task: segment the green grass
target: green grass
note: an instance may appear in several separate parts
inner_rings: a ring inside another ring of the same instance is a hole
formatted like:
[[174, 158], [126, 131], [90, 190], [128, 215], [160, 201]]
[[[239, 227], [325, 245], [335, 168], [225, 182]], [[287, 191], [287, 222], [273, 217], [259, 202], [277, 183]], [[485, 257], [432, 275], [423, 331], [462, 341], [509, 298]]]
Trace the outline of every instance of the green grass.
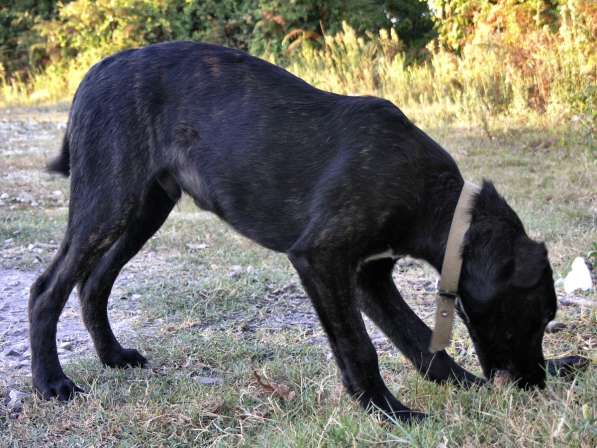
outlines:
[[[129, 341], [151, 359], [150, 369], [114, 370], [101, 367], [94, 355], [64, 366], [68, 376], [88, 392], [67, 404], [28, 398], [18, 419], [0, 412], [0, 446], [193, 446], [344, 447], [350, 446], [589, 447], [597, 446], [597, 374], [594, 368], [569, 381], [550, 378], [546, 391], [523, 391], [510, 387], [461, 390], [453, 386], [439, 386], [422, 380], [396, 350], [387, 345], [379, 349], [382, 372], [391, 390], [407, 405], [429, 413], [430, 419], [418, 426], [391, 425], [363, 413], [344, 393], [322, 332], [286, 257], [266, 250], [241, 237], [211, 215], [197, 210], [188, 199], [179, 204], [164, 226], [127, 270], [135, 281], [124, 285], [126, 295], [140, 294], [142, 314], [138, 326], [160, 319], [153, 335]], [[448, 126], [433, 128], [414, 110], [415, 119], [456, 157], [466, 177], [478, 183], [484, 176], [492, 179], [518, 212], [534, 237], [546, 240], [557, 276], [564, 274], [573, 257], [588, 254], [597, 238], [595, 161], [582, 141], [563, 128], [505, 126], [489, 140], [482, 129]], [[38, 172], [47, 156], [59, 148], [60, 129], [53, 129], [44, 150], [4, 156], [8, 147], [26, 149], [36, 138], [0, 143], [0, 191], [15, 199], [24, 189], [32, 194], [38, 206], [7, 200], [0, 208], [0, 255], [16, 254], [0, 260], [4, 268], [37, 269], [48, 264], [54, 250], [28, 251], [29, 245], [60, 240], [66, 218], [66, 196], [55, 200], [51, 191], [67, 191], [67, 181]], [[557, 317], [569, 326], [564, 332], [545, 336], [545, 352], [549, 357], [573, 353], [596, 357], [597, 315], [589, 310], [565, 306]], [[432, 293], [417, 294], [417, 282], [434, 280], [430, 269], [414, 266], [396, 280], [408, 301], [427, 319], [429, 310]], [[459, 323], [451, 352], [460, 363], [480, 373], [467, 333]], [[256, 381], [254, 371], [267, 383], [286, 386], [295, 397], [269, 392]], [[48, 111], [31, 111], [34, 120], [46, 120]], [[217, 378], [214, 385], [201, 384], [204, 378]], [[13, 239], [9, 249], [1, 248], [5, 239]], [[0, 118], [15, 121], [14, 117], [0, 111]], [[23, 378], [23, 390], [31, 390], [28, 380]], [[290, 319], [302, 315], [298, 324]]]

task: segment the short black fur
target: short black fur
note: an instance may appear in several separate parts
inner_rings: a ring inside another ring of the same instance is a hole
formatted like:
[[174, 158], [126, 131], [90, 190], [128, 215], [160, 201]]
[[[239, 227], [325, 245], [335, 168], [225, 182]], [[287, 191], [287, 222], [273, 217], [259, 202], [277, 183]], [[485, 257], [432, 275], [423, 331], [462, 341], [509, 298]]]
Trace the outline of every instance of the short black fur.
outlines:
[[[393, 104], [380, 98], [335, 95], [317, 89], [280, 68], [236, 50], [188, 42], [173, 42], [122, 52], [100, 62], [89, 71], [75, 95], [60, 157], [49, 165], [50, 170], [71, 176], [70, 210], [65, 238], [52, 264], [32, 286], [29, 308], [32, 356], [33, 386], [46, 398], [68, 399], [78, 388], [65, 376], [58, 360], [55, 341], [57, 321], [72, 288], [79, 286], [83, 318], [102, 362], [113, 367], [144, 366], [147, 360], [136, 350], [123, 348], [113, 335], [107, 316], [107, 300], [119, 271], [160, 227], [183, 191], [191, 196], [199, 207], [213, 212], [243, 235], [272, 250], [286, 253], [297, 271], [325, 329], [347, 390], [367, 409], [377, 409], [403, 420], [418, 420], [424, 415], [404, 407], [388, 390], [380, 374], [376, 352], [366, 332], [361, 314], [364, 310], [426, 378], [438, 382], [479, 383], [483, 382], [457, 365], [445, 351], [432, 355], [429, 351], [430, 330], [405, 303], [391, 278], [396, 257], [409, 254], [440, 269], [451, 219], [464, 181], [453, 158], [415, 125]], [[545, 325], [555, 312], [555, 296], [545, 248], [527, 237], [519, 218], [487, 181], [474, 201], [471, 227], [466, 236], [460, 290], [469, 328], [487, 377], [508, 368], [523, 385], [543, 385], [545, 377], [541, 341]], [[390, 250], [396, 256], [367, 262], [366, 257]]]

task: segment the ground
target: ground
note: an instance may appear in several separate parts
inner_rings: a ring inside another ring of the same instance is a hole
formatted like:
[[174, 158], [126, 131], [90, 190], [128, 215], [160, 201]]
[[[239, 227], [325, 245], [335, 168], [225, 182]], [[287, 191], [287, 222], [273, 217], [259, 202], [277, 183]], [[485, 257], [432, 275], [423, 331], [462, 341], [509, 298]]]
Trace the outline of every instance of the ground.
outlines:
[[[184, 199], [161, 230], [123, 271], [112, 293], [110, 312], [116, 334], [127, 346], [139, 348], [151, 361], [148, 369], [111, 370], [100, 366], [79, 317], [76, 293], [72, 296], [59, 324], [58, 349], [67, 374], [87, 392], [68, 404], [44, 402], [31, 395], [26, 307], [29, 285], [49, 262], [60, 241], [67, 216], [68, 180], [43, 172], [44, 163], [58, 152], [67, 117], [67, 105], [47, 108], [0, 110], [0, 407], [0, 446], [364, 446], [380, 444], [414, 446], [597, 446], [597, 376], [594, 367], [568, 381], [551, 378], [545, 391], [520, 391], [511, 387], [461, 390], [453, 386], [439, 386], [424, 381], [374, 326], [368, 323], [388, 385], [405, 404], [431, 414], [426, 423], [413, 427], [388, 425], [361, 412], [343, 392], [325, 338], [312, 309], [287, 259], [253, 244]], [[491, 177], [524, 221], [531, 236], [547, 241], [556, 278], [563, 277], [575, 256], [587, 256], [597, 238], [597, 182], [595, 158], [586, 139], [570, 129], [526, 126], [492, 130], [491, 138], [482, 130], [433, 125], [418, 123], [454, 155], [467, 179], [477, 182]], [[566, 325], [561, 332], [546, 335], [544, 349], [548, 357], [578, 354], [595, 358], [597, 339], [595, 307], [570, 305], [561, 306], [556, 319]], [[396, 267], [395, 280], [409, 303], [428, 323], [432, 319], [436, 273], [418, 260], [404, 259]], [[473, 347], [461, 323], [450, 351], [460, 363], [480, 374]], [[596, 300], [595, 292], [569, 295], [558, 289], [560, 299]]]

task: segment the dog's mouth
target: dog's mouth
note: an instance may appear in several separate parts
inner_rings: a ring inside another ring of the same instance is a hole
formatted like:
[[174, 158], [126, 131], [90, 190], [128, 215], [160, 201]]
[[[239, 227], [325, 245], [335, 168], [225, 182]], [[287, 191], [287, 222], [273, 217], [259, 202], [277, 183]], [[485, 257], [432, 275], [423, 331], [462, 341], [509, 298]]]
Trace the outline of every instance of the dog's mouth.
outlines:
[[510, 371], [505, 369], [499, 369], [493, 371], [491, 376], [491, 380], [494, 386], [499, 387], [504, 387], [510, 384], [514, 381], [514, 378]]
[[500, 387], [513, 384], [523, 389], [530, 389], [534, 387], [544, 388], [546, 376], [545, 369], [542, 362], [538, 362], [540, 357], [542, 361], [542, 356], [538, 356], [536, 363], [526, 361], [516, 362], [516, 358], [512, 360], [510, 354], [490, 346], [489, 350], [482, 350], [483, 346], [475, 336], [475, 333], [471, 332], [471, 336], [484, 374], [490, 384]]
[[508, 369], [492, 369], [490, 374], [489, 379], [494, 386], [498, 388], [504, 387], [513, 384], [523, 389], [530, 389], [536, 387], [541, 388], [545, 388], [545, 376], [540, 374], [527, 376], [519, 375]]

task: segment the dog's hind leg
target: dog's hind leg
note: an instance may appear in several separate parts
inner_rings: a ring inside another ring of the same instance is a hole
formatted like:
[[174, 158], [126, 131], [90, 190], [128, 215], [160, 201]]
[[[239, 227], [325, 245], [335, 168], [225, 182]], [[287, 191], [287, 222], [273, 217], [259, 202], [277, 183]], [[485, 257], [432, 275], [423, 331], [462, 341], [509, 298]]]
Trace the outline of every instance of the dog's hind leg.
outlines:
[[154, 180], [137, 211], [133, 213], [122, 234], [109, 250], [105, 253], [91, 272], [79, 285], [83, 320], [90, 334], [101, 362], [110, 367], [142, 366], [146, 365], [146, 360], [136, 349], [126, 349], [121, 346], [114, 335], [110, 326], [107, 309], [109, 296], [114, 283], [120, 271], [129, 260], [135, 256], [145, 243], [161, 226], [168, 216], [180, 195], [180, 190], [172, 189], [168, 193]]
[[56, 345], [56, 333], [58, 320], [71, 291], [78, 282], [87, 275], [88, 269], [102, 255], [118, 236], [119, 229], [117, 225], [107, 224], [91, 210], [72, 200], [72, 195], [68, 229], [65, 237], [57, 254], [50, 266], [32, 285], [29, 302], [29, 310], [32, 380], [34, 389], [47, 399], [55, 397], [61, 400], [67, 400], [79, 389], [65, 376], [59, 361]]
[[416, 368], [425, 378], [439, 383], [450, 381], [463, 385], [480, 384], [484, 381], [460, 367], [444, 350], [434, 354], [429, 351], [429, 345], [431, 337], [431, 330], [412, 310], [404, 300], [397, 289], [392, 278], [392, 270], [395, 262], [390, 259], [382, 259], [363, 264], [359, 271], [357, 279], [357, 294], [360, 307], [371, 319], [392, 341], [403, 354], [413, 363]]
[[69, 241], [65, 239], [47, 270], [33, 283], [30, 293], [29, 306], [30, 337], [32, 376], [33, 386], [45, 399], [56, 397], [61, 400], [67, 400], [76, 392], [81, 390], [72, 381], [65, 376], [59, 362], [55, 340], [58, 319], [73, 287], [76, 282], [76, 273], [74, 269], [74, 255]]

